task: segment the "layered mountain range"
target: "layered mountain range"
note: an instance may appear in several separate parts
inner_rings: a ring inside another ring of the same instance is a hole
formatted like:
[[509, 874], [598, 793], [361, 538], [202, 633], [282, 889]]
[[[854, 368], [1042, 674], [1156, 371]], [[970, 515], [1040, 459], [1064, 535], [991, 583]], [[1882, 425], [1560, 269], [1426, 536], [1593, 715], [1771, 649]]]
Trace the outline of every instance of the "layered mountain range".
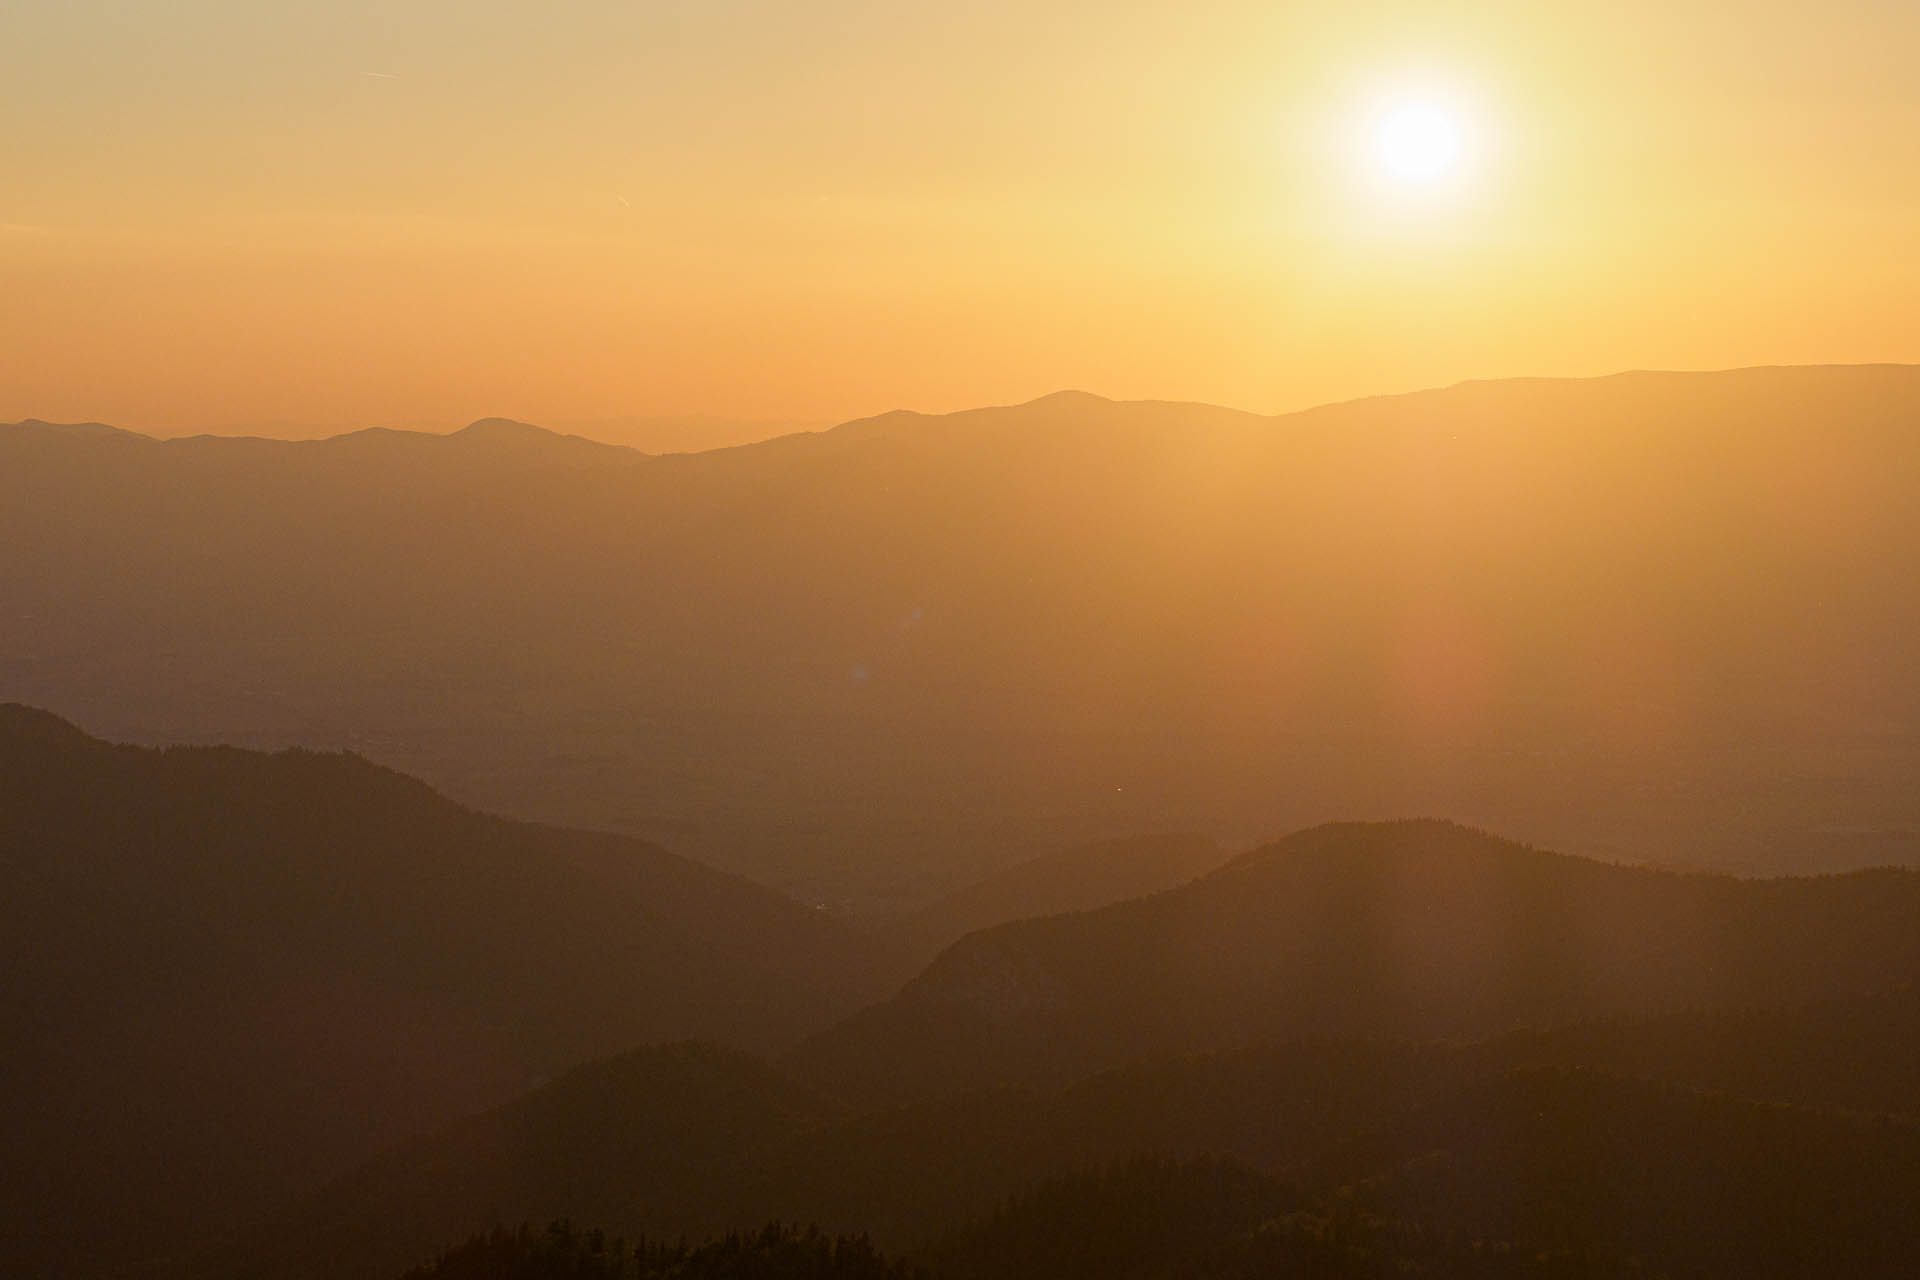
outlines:
[[[562, 1217], [638, 1237], [695, 1238], [771, 1219], [816, 1222], [967, 1273], [993, 1236], [996, 1205], [1041, 1183], [1146, 1159], [1229, 1158], [1270, 1183], [1258, 1224], [1362, 1195], [1397, 1230], [1463, 1229], [1548, 1250], [1700, 1262], [1707, 1229], [1756, 1232], [1727, 1258], [1759, 1258], [1789, 1230], [1841, 1256], [1877, 1259], [1906, 1246], [1903, 1188], [1920, 1188], [1920, 872], [1893, 869], [1767, 880], [1650, 870], [1543, 852], [1445, 822], [1324, 825], [1183, 876], [1218, 851], [1166, 836], [1060, 854], [960, 897], [982, 922], [888, 997], [902, 952], [823, 913], [632, 839], [493, 819], [354, 755], [112, 746], [40, 711], [0, 710], [0, 960], [10, 978], [3, 1007], [7, 1267], [41, 1274], [173, 1277], [394, 1275], [475, 1232]], [[1603, 1206], [1656, 1184], [1706, 1197], [1608, 1225]], [[1093, 906], [1025, 919], [995, 918], [1055, 892], [1069, 867]], [[1493, 1196], [1515, 1180], [1554, 1176], [1573, 1188], [1550, 1207]], [[1139, 876], [1174, 886], [1102, 906], [1113, 886]], [[1786, 1206], [1839, 1200], [1851, 1215], [1829, 1221]]]
[[1011, 864], [1074, 844], [1165, 829], [1199, 832], [1238, 848], [1325, 819], [1437, 812], [1560, 849], [1667, 864], [1779, 873], [1913, 860], [1920, 823], [1912, 786], [1920, 686], [1910, 568], [1920, 550], [1920, 369], [1881, 366], [1483, 383], [1267, 418], [1197, 405], [1111, 402], [1078, 393], [940, 417], [901, 413], [739, 448], [657, 458], [496, 421], [445, 437], [376, 430], [311, 443], [202, 437], [161, 441], [98, 428], [0, 427], [0, 695], [54, 709], [118, 739], [354, 749], [489, 810], [640, 835], [841, 909], [897, 914]]
[[729, 1275], [985, 1280], [1883, 1275], [1911, 1269], [1920, 1168], [1920, 648], [1920, 368], [1854, 367], [1475, 384], [1276, 417], [1073, 394], [937, 418], [901, 413], [733, 449], [658, 457], [495, 418], [448, 436], [376, 430], [316, 441], [147, 437], [102, 425], [0, 425], [0, 1272], [148, 1280]]

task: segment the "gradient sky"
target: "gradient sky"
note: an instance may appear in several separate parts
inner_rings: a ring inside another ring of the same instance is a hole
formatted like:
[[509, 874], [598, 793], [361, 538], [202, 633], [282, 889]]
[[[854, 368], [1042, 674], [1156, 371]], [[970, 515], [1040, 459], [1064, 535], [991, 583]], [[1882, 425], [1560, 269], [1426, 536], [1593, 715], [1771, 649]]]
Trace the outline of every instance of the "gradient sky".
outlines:
[[[828, 422], [899, 406], [943, 410], [1079, 387], [1113, 396], [1199, 399], [1266, 411], [1476, 377], [1920, 357], [1920, 6], [1888, 0], [1568, 0], [1564, 3], [1304, 5], [1248, 0], [973, 0], [969, 3], [727, 0], [14, 0], [0, 8], [0, 417], [94, 418], [161, 431], [249, 423], [449, 425], [493, 413], [560, 425], [653, 414]], [[1409, 94], [1444, 97], [1468, 123], [1473, 170], [1444, 193], [1387, 192], [1370, 179], [1356, 134], [1370, 113]]]

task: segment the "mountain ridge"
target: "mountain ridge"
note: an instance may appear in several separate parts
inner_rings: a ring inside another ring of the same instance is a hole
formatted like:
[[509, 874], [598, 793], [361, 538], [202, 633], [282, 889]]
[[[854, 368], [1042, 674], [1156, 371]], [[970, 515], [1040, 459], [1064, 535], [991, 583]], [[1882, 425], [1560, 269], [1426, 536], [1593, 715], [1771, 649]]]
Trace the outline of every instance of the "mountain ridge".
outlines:
[[[1505, 388], [1554, 389], [1709, 378], [1796, 380], [1804, 376], [1839, 372], [1909, 376], [1920, 373], [1920, 364], [1883, 361], [1804, 364], [1777, 363], [1697, 369], [1645, 367], [1592, 375], [1518, 375], [1466, 378], [1429, 387], [1348, 397], [1267, 413], [1212, 402], [1158, 398], [1119, 399], [1078, 388], [1064, 388], [1020, 401], [936, 412], [900, 407], [810, 430], [790, 431], [764, 440], [693, 451], [697, 453], [753, 447], [796, 436], [817, 436], [846, 427], [859, 427], [884, 421], [923, 421], [1055, 408], [1130, 407], [1208, 411], [1275, 422], [1474, 390]], [[484, 436], [540, 435], [580, 440], [630, 452], [644, 451], [498, 415], [484, 417], [447, 432], [378, 427], [352, 429], [327, 436], [292, 438], [207, 433], [194, 436], [173, 435], [169, 439], [258, 439], [287, 444], [315, 444], [368, 430], [399, 434], [456, 437], [471, 433]], [[0, 428], [43, 428], [79, 432], [110, 432], [160, 439], [142, 432], [98, 422], [56, 423], [32, 417], [0, 424]]]
[[1690, 1008], [1727, 1008], [1861, 993], [1920, 980], [1920, 871], [1887, 868], [1816, 877], [1753, 879], [1632, 867], [1532, 849], [1451, 823], [1424, 821], [1319, 826], [1251, 852], [1184, 886], [1090, 911], [1001, 925], [969, 935], [943, 952], [893, 998], [805, 1041], [786, 1061], [797, 1074], [849, 1096], [901, 1101], [984, 1085], [1059, 1080], [1162, 1051], [1205, 1052], [1252, 1040], [1369, 1034], [1411, 1039], [1482, 1037], [1525, 1027]]
[[890, 958], [859, 933], [772, 891], [633, 839], [494, 818], [460, 805], [413, 778], [348, 752], [116, 745], [43, 712], [0, 706], [0, 1044], [0, 1115], [13, 1159], [36, 1172], [0, 1202], [0, 1270], [104, 1275], [214, 1218], [245, 1217], [345, 1171], [398, 1141], [512, 1097], [573, 1064], [636, 1043], [694, 1036], [770, 1049], [879, 995]]
[[1193, 834], [1165, 833], [1103, 841], [1051, 852], [982, 879], [902, 916], [882, 922], [884, 934], [907, 941], [922, 964], [968, 933], [1012, 920], [1094, 908], [1177, 885], [1221, 866], [1230, 857], [1212, 838]]
[[[1464, 1044], [1336, 1040], [1268, 1043], [1196, 1056], [1155, 1056], [1057, 1086], [1001, 1087], [864, 1112], [822, 1096], [749, 1056], [694, 1046], [661, 1046], [589, 1066], [528, 1096], [385, 1155], [207, 1259], [207, 1275], [302, 1277], [397, 1270], [493, 1220], [589, 1219], [626, 1234], [702, 1234], [773, 1216], [871, 1233], [889, 1249], [913, 1248], [1049, 1178], [1093, 1173], [1139, 1159], [1227, 1159], [1387, 1211], [1397, 1185], [1420, 1189], [1423, 1198], [1496, 1192], [1504, 1159], [1548, 1160], [1537, 1140], [1551, 1111], [1569, 1162], [1594, 1161], [1613, 1185], [1669, 1158], [1685, 1164], [1690, 1178], [1717, 1167], [1742, 1197], [1769, 1195], [1777, 1177], [1798, 1188], [1793, 1170], [1728, 1160], [1730, 1131], [1827, 1157], [1862, 1133], [1913, 1168], [1920, 1157], [1920, 1080], [1911, 1051], [1920, 1035], [1920, 998], [1911, 992], [1794, 1008], [1591, 1023]], [[1656, 1133], [1659, 1121], [1708, 1136], [1678, 1149], [1613, 1141], [1614, 1125]], [[731, 1127], [727, 1142], [689, 1117], [705, 1113], [758, 1119]], [[1609, 1233], [1604, 1197], [1567, 1202], [1572, 1217], [1591, 1209], [1599, 1237]], [[660, 1136], [689, 1123], [704, 1136], [687, 1151]], [[1698, 1208], [1681, 1200], [1662, 1211], [1667, 1221], [1684, 1225]], [[1876, 1215], [1880, 1230], [1911, 1220], [1904, 1211]], [[1479, 1169], [1452, 1191], [1443, 1173]], [[1454, 1220], [1438, 1214], [1428, 1224], [1444, 1237]], [[1585, 1186], [1562, 1168], [1552, 1186]], [[746, 1087], [744, 1098], [707, 1077]], [[1805, 1185], [1826, 1183], [1830, 1164]]]
[[1155, 829], [1190, 829], [1236, 845], [1345, 814], [1444, 813], [1541, 844], [1619, 858], [1772, 872], [1920, 860], [1920, 802], [1910, 785], [1920, 693], [1907, 565], [1920, 555], [1920, 374], [1902, 366], [1475, 385], [1281, 418], [1071, 398], [936, 419], [904, 418], [706, 453], [536, 465], [431, 437], [351, 437], [331, 446], [207, 440], [128, 449], [0, 432], [0, 539], [22, 552], [0, 563], [0, 696], [54, 707], [104, 731], [144, 739], [352, 745], [487, 810], [662, 839], [810, 900], [893, 914], [1049, 850]]

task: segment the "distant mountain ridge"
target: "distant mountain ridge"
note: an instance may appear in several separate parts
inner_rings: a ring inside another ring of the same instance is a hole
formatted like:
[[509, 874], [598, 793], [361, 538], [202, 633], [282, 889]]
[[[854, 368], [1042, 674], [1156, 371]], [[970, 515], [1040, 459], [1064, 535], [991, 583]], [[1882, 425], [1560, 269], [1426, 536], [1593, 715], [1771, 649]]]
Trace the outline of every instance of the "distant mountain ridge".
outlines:
[[653, 838], [813, 900], [896, 914], [1050, 850], [1152, 830], [1194, 830], [1238, 846], [1340, 816], [1435, 812], [1593, 855], [1773, 873], [1919, 861], [1920, 606], [1907, 584], [1920, 553], [1920, 369], [1874, 366], [1481, 383], [1265, 418], [1207, 406], [1112, 402], [1079, 393], [944, 416], [896, 414], [731, 449], [651, 458], [494, 426], [462, 438], [370, 432], [312, 444], [204, 438], [155, 444], [0, 430], [0, 697], [43, 705], [127, 739], [353, 747], [488, 809]]
[[0, 424], [0, 431], [9, 431], [78, 437], [134, 436], [139, 434], [99, 422], [57, 423], [36, 419], [27, 419], [16, 422]]
[[209, 434], [157, 437], [100, 423], [54, 424], [32, 419], [14, 423], [0, 423], [0, 431], [74, 438], [148, 441], [162, 445], [205, 447], [206, 442], [231, 442], [256, 448], [263, 446], [301, 449], [382, 440], [413, 442], [438, 441], [465, 447], [562, 452], [577, 459], [596, 458], [603, 462], [630, 461], [648, 456], [626, 446], [610, 444], [506, 418], [482, 418], [448, 434], [381, 427], [360, 428], [324, 437], [305, 439]]
[[[1660, 385], [1731, 379], [1771, 382], [1788, 393], [1779, 408], [1786, 413], [1810, 406], [1791, 392], [1809, 374], [1873, 378], [1896, 384], [1920, 378], [1920, 364], [1867, 363], [1813, 366], [1779, 365], [1737, 367], [1707, 372], [1640, 368], [1592, 378], [1533, 376], [1470, 380], [1422, 390], [1365, 396], [1270, 415], [1197, 401], [1117, 400], [1085, 390], [1065, 389], [1020, 402], [940, 413], [901, 408], [823, 428], [790, 430], [762, 439], [708, 449], [676, 450], [677, 455], [763, 447], [785, 448], [806, 439], [833, 436], [859, 437], [904, 426], [938, 426], [947, 430], [990, 426], [1012, 414], [1042, 416], [1125, 413], [1143, 416], [1171, 414], [1196, 424], [1238, 424], [1347, 417], [1363, 409], [1412, 406], [1455, 399], [1505, 398], [1516, 392], [1549, 398], [1571, 387], [1589, 387], [1635, 394]], [[651, 456], [641, 450], [506, 417], [489, 416], [449, 432], [375, 426], [350, 429], [323, 436], [295, 437], [213, 434], [157, 436], [100, 422], [57, 423], [35, 418], [0, 424], [0, 429], [56, 430], [77, 434], [114, 434], [151, 439], [207, 439], [268, 440], [284, 444], [317, 444], [367, 432], [414, 436], [581, 440], [608, 449]]]

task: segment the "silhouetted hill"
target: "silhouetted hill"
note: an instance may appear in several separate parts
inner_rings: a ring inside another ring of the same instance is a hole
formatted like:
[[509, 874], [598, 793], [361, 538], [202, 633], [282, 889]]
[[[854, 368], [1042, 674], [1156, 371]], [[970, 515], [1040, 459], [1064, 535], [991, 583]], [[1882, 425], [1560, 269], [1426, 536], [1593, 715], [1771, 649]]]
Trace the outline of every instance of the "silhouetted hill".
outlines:
[[1336, 1280], [1396, 1277], [1611, 1277], [1638, 1275], [1741, 1278], [1905, 1275], [1920, 1243], [1909, 1200], [1920, 1188], [1920, 1133], [1915, 1128], [1736, 1102], [1588, 1072], [1524, 1072], [1488, 1077], [1444, 1096], [1355, 1143], [1347, 1158], [1354, 1182], [1317, 1181], [1311, 1194], [1229, 1161], [1145, 1161], [1050, 1183], [1014, 1199], [992, 1217], [949, 1234], [918, 1256], [951, 1280], [1099, 1280], [1116, 1275], [1212, 1280], [1258, 1276], [1303, 1276]]
[[275, 1223], [215, 1254], [220, 1273], [237, 1275], [380, 1275], [428, 1258], [431, 1250], [491, 1225], [566, 1218], [617, 1225], [631, 1237], [698, 1238], [741, 1224], [727, 1213], [740, 1199], [741, 1166], [755, 1155], [841, 1113], [835, 1106], [743, 1053], [689, 1043], [646, 1049], [573, 1070], [543, 1089], [385, 1156], [304, 1203], [297, 1218]]
[[1763, 1102], [1874, 1115], [1899, 1115], [1920, 1121], [1920, 989], [1910, 987], [1865, 997], [1768, 1008], [1691, 1012], [1628, 1020], [1620, 1019], [1511, 1034], [1467, 1052], [1468, 1060], [1479, 1065], [1590, 1068]]
[[1471, 1074], [1429, 1051], [1406, 1047], [1324, 1046], [1278, 1049], [1256, 1061], [1158, 1063], [1117, 1072], [1061, 1091], [994, 1090], [891, 1111], [858, 1115], [742, 1057], [684, 1046], [632, 1055], [574, 1073], [526, 1098], [393, 1152], [176, 1274], [268, 1279], [396, 1272], [476, 1230], [561, 1216], [598, 1223], [615, 1235], [692, 1238], [771, 1217], [819, 1223], [831, 1230], [870, 1232], [886, 1247], [902, 1249], [993, 1207], [1038, 1180], [1147, 1153], [1222, 1150], [1268, 1162], [1330, 1157], [1353, 1131], [1397, 1113]]
[[922, 963], [969, 932], [1014, 920], [1096, 908], [1179, 885], [1219, 867], [1228, 857], [1215, 842], [1205, 836], [1166, 834], [1099, 842], [1052, 853], [1020, 864], [939, 899], [887, 925], [884, 930]]
[[[1746, 1278], [1903, 1275], [1920, 1240], [1905, 1199], [1918, 1190], [1914, 1132], [1810, 1114], [1774, 1111], [1592, 1076], [1536, 1073], [1488, 1081], [1401, 1125], [1395, 1141], [1442, 1143], [1405, 1158], [1383, 1150], [1384, 1172], [1355, 1184], [1309, 1192], [1228, 1159], [1146, 1159], [1051, 1180], [1013, 1197], [993, 1215], [949, 1231], [913, 1258], [942, 1280], [1242, 1280], [1255, 1276], [1347, 1280], [1582, 1280], [1635, 1275]], [[916, 1272], [908, 1262], [887, 1263], [868, 1241], [773, 1225], [695, 1246], [639, 1243], [556, 1223], [543, 1231], [498, 1229], [472, 1238], [404, 1280], [753, 1278], [903, 1277]], [[1711, 1162], [1730, 1153], [1744, 1159], [1728, 1168]]]
[[1771, 881], [1646, 870], [1544, 853], [1444, 822], [1407, 822], [1319, 827], [1248, 854], [1188, 886], [1096, 911], [1014, 923], [971, 935], [941, 955], [894, 999], [810, 1040], [793, 1056], [792, 1069], [850, 1097], [899, 1099], [994, 1082], [1066, 1078], [1150, 1055], [1306, 1036], [1477, 1037], [1604, 1016], [1801, 1002], [1904, 985], [1920, 977], [1920, 872], [1893, 870]]
[[1237, 1162], [1205, 1158], [1184, 1164], [1165, 1159], [1143, 1158], [1115, 1168], [1051, 1180], [1013, 1197], [992, 1216], [950, 1232], [920, 1254], [936, 1273], [957, 1280], [1104, 1280], [1111, 1276], [1188, 1274], [1202, 1261], [1270, 1220], [1306, 1209], [1308, 1198]]
[[559, 433], [537, 426], [503, 418], [488, 418], [475, 421], [447, 438], [465, 445], [513, 452], [519, 456], [554, 458], [563, 457], [583, 465], [629, 463], [643, 456], [627, 447], [607, 444], [580, 436]]
[[640, 833], [818, 899], [904, 909], [1048, 850], [1154, 828], [1201, 831], [1232, 841], [1352, 814], [1436, 812], [1596, 856], [1779, 872], [1916, 861], [1920, 602], [1908, 583], [1920, 549], [1920, 369], [1860, 366], [1475, 384], [1268, 419], [1204, 406], [1116, 403], [1078, 394], [940, 417], [901, 413], [725, 451], [654, 458], [495, 427], [451, 437], [365, 432], [325, 442], [124, 439], [0, 431], [0, 692], [140, 740], [350, 746], [496, 811]]
[[1920, 1131], [1911, 1120], [1878, 1121], [1737, 1101], [1586, 1071], [1530, 1071], [1483, 1079], [1357, 1140], [1336, 1165], [1357, 1181], [1357, 1203], [1389, 1216], [1437, 1224], [1465, 1239], [1515, 1240], [1550, 1255], [1585, 1261], [1585, 1274], [1628, 1274], [1637, 1266], [1657, 1274], [1738, 1277], [1898, 1276], [1920, 1255], [1920, 1222], [1910, 1210], [1920, 1186]]
[[73, 423], [52, 423], [37, 419], [27, 419], [13, 423], [0, 423], [0, 433], [14, 432], [23, 435], [30, 434], [90, 438], [117, 436], [129, 436], [134, 434], [106, 424], [95, 422]]
[[[1591, 1250], [1621, 1249], [1633, 1230], [1714, 1232], [1770, 1195], [1802, 1194], [1813, 1207], [1839, 1185], [1851, 1196], [1889, 1177], [1862, 1240], [1912, 1228], [1904, 1212], [1889, 1216], [1893, 1189], [1916, 1187], [1905, 1169], [1920, 1108], [1920, 997], [1910, 991], [1802, 1007], [1602, 1023], [1460, 1045], [1333, 1042], [1264, 1045], [1211, 1055], [1136, 1063], [1061, 1088], [989, 1090], [861, 1115], [844, 1110], [743, 1056], [687, 1046], [641, 1052], [571, 1074], [536, 1094], [388, 1155], [192, 1274], [296, 1277], [393, 1272], [487, 1226], [570, 1216], [630, 1238], [705, 1234], [774, 1217], [869, 1233], [890, 1250], [945, 1239], [925, 1260], [1008, 1256], [1005, 1223], [993, 1248], [951, 1234], [1043, 1180], [1155, 1156], [1229, 1158], [1292, 1185], [1273, 1210], [1362, 1203], [1368, 1213], [1458, 1240], [1517, 1240], [1559, 1221], [1556, 1249], [1574, 1248], [1569, 1224], [1588, 1214]], [[1093, 1213], [1013, 1232], [1043, 1251], [1005, 1275], [1058, 1277], [1045, 1268], [1069, 1257], [1109, 1257], [1087, 1241], [1106, 1228]], [[1621, 1187], [1671, 1188], [1720, 1167], [1721, 1190], [1615, 1219]], [[1498, 1185], [1504, 1169], [1539, 1192], [1561, 1218], [1534, 1220]], [[1809, 1225], [1810, 1208], [1781, 1217], [1781, 1232], [1753, 1238], [1778, 1243], [1790, 1229], [1822, 1242], [1852, 1227]], [[1117, 1246], [1154, 1232], [1154, 1209], [1133, 1202]], [[1467, 1219], [1446, 1198], [1482, 1195], [1501, 1212]], [[1567, 1152], [1552, 1179], [1542, 1173], [1547, 1135]], [[1864, 1163], [1850, 1174], [1833, 1163], [1854, 1142]], [[1456, 1185], [1431, 1177], [1436, 1157], [1468, 1180]], [[1847, 1111], [1906, 1117], [1895, 1127]], [[1524, 1129], [1528, 1106], [1553, 1121]], [[1180, 1220], [1164, 1220], [1168, 1234], [1191, 1241]]]
[[772, 1049], [871, 999], [876, 967], [870, 945], [849, 930], [769, 891], [631, 839], [514, 823], [463, 809], [415, 781], [350, 755], [113, 747], [41, 711], [0, 705], [0, 1091], [11, 1177], [0, 1210], [6, 1268], [103, 1275], [113, 1263], [155, 1254], [339, 1173], [399, 1140], [513, 1095], [566, 1066], [637, 1042], [698, 1036]]

